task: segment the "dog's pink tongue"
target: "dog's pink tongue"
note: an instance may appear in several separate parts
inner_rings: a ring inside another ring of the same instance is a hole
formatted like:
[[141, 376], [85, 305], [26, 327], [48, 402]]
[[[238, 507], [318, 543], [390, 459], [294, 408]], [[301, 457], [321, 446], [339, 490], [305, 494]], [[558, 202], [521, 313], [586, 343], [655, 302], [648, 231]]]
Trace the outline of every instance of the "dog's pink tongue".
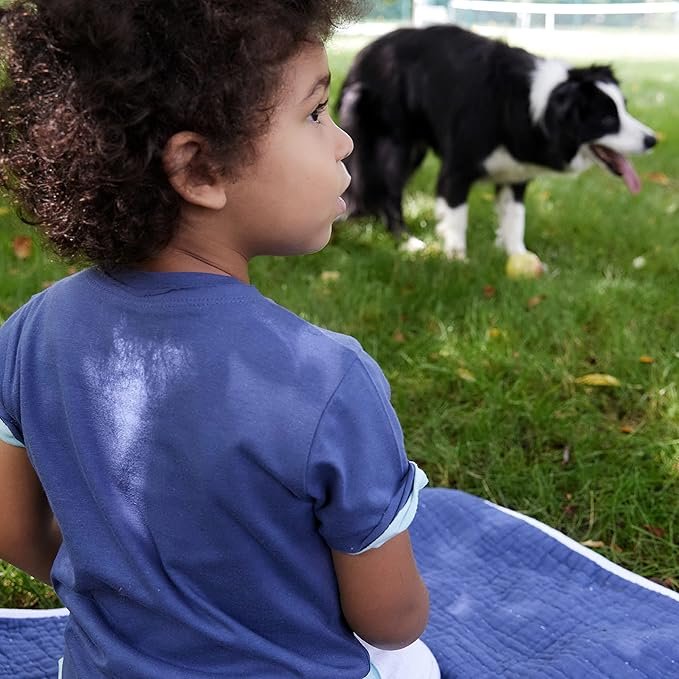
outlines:
[[617, 153], [614, 158], [616, 166], [619, 171], [622, 178], [631, 193], [638, 194], [641, 188], [641, 183], [639, 177], [631, 163], [623, 156]]

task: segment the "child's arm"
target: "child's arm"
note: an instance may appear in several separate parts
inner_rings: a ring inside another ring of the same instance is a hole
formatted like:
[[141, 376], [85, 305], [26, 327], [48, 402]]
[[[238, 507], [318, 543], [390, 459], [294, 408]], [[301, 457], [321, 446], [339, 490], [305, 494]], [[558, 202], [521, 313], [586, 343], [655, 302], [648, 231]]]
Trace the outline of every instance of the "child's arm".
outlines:
[[49, 583], [52, 565], [62, 540], [60, 531], [39, 480], [30, 462], [25, 449], [0, 441], [0, 557], [44, 582]]
[[420, 576], [413, 556], [409, 534], [405, 531], [392, 538], [379, 548], [370, 549], [356, 556], [332, 550], [332, 554], [338, 582], [343, 613], [351, 629], [369, 644], [387, 650], [402, 648], [418, 639], [427, 624], [429, 605], [428, 591]]

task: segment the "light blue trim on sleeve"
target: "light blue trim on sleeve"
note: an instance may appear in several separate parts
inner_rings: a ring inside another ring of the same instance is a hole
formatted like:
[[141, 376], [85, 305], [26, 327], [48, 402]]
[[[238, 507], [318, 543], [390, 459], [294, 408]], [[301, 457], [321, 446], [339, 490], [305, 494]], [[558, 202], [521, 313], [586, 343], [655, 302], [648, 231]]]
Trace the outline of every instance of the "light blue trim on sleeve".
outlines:
[[25, 445], [16, 439], [13, 435], [11, 431], [4, 422], [0, 418], [0, 440], [6, 443], [11, 445], [20, 447], [25, 448]]
[[371, 663], [370, 669], [370, 673], [363, 678], [365, 679], [381, 679], [381, 676], [377, 668]]
[[387, 528], [383, 534], [362, 550], [353, 554], [361, 554], [371, 549], [375, 549], [380, 547], [392, 538], [408, 529], [414, 518], [417, 510], [419, 495], [420, 490], [428, 484], [429, 480], [425, 473], [418, 467], [416, 463], [408, 461], [415, 469], [415, 474], [412, 491], [407, 501]]

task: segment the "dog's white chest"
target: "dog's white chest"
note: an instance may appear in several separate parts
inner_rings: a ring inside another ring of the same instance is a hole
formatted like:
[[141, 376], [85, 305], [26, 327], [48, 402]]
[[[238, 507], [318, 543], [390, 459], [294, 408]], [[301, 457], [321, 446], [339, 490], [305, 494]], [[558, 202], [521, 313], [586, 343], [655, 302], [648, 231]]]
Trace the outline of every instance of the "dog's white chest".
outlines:
[[504, 146], [500, 146], [493, 151], [483, 162], [483, 166], [489, 177], [494, 182], [500, 184], [510, 184], [526, 182], [548, 171], [547, 168], [537, 165], [525, 164], [518, 161], [510, 154]]

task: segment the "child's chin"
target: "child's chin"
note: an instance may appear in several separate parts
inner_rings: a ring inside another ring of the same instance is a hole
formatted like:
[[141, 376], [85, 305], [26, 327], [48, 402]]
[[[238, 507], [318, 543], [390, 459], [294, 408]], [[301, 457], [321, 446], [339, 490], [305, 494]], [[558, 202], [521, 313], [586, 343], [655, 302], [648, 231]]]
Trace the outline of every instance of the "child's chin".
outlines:
[[312, 254], [320, 251], [326, 247], [330, 241], [332, 233], [332, 224], [329, 224], [324, 232], [320, 233], [318, 238], [313, 241], [305, 250], [305, 254]]
[[332, 233], [332, 226], [330, 223], [324, 230], [320, 229], [315, 236], [293, 244], [293, 242], [286, 247], [278, 247], [275, 252], [267, 253], [276, 256], [289, 256], [313, 254], [322, 250], [330, 241]]

